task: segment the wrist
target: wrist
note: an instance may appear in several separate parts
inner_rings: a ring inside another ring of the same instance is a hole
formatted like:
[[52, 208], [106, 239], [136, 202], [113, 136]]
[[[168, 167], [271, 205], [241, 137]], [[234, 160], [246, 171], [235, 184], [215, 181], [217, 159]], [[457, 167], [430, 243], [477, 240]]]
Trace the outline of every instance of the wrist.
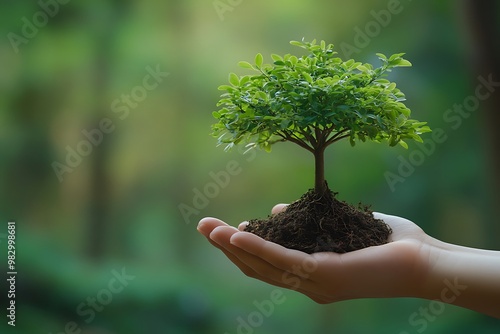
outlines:
[[454, 296], [449, 295], [450, 286], [450, 282], [457, 282], [458, 278], [456, 275], [456, 271], [451, 268], [456, 261], [457, 254], [457, 250], [454, 245], [449, 244], [427, 235], [421, 251], [421, 257], [424, 264], [424, 275], [420, 289], [420, 297], [431, 300], [438, 300], [450, 304], [454, 302], [461, 291], [462, 287], [452, 289]]
[[500, 286], [498, 282], [500, 275], [500, 252], [477, 249], [450, 244], [428, 236], [422, 248], [421, 256], [426, 268], [420, 291], [420, 297], [445, 303], [463, 307], [496, 317], [500, 317]]

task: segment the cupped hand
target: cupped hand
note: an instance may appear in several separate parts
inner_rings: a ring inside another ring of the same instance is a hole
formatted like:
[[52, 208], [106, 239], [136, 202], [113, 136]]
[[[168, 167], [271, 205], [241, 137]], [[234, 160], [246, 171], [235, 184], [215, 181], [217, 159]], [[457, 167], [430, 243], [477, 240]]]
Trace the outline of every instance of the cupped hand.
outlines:
[[[329, 303], [348, 299], [384, 297], [415, 297], [419, 296], [428, 271], [428, 258], [427, 235], [416, 225], [407, 219], [374, 212], [374, 217], [385, 221], [393, 230], [388, 243], [380, 246], [374, 246], [343, 254], [325, 252], [310, 254], [287, 248], [265, 240], [251, 233], [244, 232], [245, 222], [237, 229], [216, 218], [203, 218], [198, 225], [198, 229], [214, 246], [218, 248], [246, 275], [273, 285], [298, 291], [319, 303]], [[273, 214], [285, 209], [287, 205], [279, 204], [272, 209]]]

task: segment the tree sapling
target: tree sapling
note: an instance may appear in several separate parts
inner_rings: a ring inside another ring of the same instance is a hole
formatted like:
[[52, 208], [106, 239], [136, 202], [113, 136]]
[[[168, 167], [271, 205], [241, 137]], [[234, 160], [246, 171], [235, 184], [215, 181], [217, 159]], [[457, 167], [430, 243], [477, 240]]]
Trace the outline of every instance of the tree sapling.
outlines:
[[229, 74], [229, 85], [220, 85], [219, 90], [225, 91], [217, 105], [220, 109], [212, 113], [218, 122], [212, 126], [212, 133], [227, 150], [240, 143], [245, 143], [248, 149], [259, 147], [269, 152], [274, 143], [286, 141], [295, 143], [313, 154], [315, 165], [315, 186], [284, 211], [263, 220], [251, 220], [245, 230], [282, 245], [309, 253], [328, 251], [342, 253], [370, 246], [386, 243], [391, 230], [384, 222], [373, 218], [372, 212], [365, 207], [354, 207], [335, 198], [336, 194], [330, 190], [325, 179], [325, 149], [332, 144], [343, 139], [348, 139], [353, 146], [359, 141], [371, 140], [377, 142], [386, 141], [391, 146], [400, 145], [408, 149], [406, 140], [422, 141], [420, 134], [431, 131], [426, 124], [410, 118], [410, 110], [404, 105], [405, 95], [386, 76], [393, 68], [411, 66], [410, 62], [403, 58], [403, 53], [387, 56], [377, 53], [382, 65], [376, 69], [370, 64], [358, 62], [352, 59], [345, 61], [337, 57], [332, 45], [321, 41], [318, 45], [315, 40], [311, 42], [292, 41], [291, 44], [305, 49], [308, 53], [300, 57], [289, 54], [283, 56], [272, 54], [273, 64], [264, 64], [262, 54], [257, 54], [253, 64], [243, 61], [238, 66], [258, 72], [256, 74], [239, 76], [234, 73]]

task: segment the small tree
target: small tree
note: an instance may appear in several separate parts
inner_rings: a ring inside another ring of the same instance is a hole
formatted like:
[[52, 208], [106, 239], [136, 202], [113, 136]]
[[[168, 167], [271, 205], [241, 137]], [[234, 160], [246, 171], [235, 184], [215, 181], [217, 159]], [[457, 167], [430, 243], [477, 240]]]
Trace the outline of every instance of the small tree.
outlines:
[[256, 71], [258, 74], [238, 76], [234, 72], [229, 75], [229, 85], [222, 85], [218, 89], [224, 91], [218, 104], [221, 108], [212, 115], [219, 121], [213, 125], [213, 135], [217, 137], [219, 144], [226, 144], [226, 150], [240, 143], [247, 143], [248, 150], [259, 146], [269, 152], [274, 143], [284, 141], [292, 142], [309, 151], [315, 156], [315, 192], [321, 196], [327, 189], [324, 173], [324, 153], [328, 146], [347, 137], [353, 147], [358, 140], [387, 141], [390, 146], [400, 145], [407, 148], [406, 140], [411, 139], [422, 142], [420, 134], [431, 130], [424, 123], [410, 118], [410, 111], [403, 103], [405, 97], [395, 84], [384, 78], [393, 68], [411, 66], [411, 63], [403, 58], [403, 53], [393, 55], [388, 58], [382, 54], [376, 54], [383, 64], [376, 69], [370, 64], [350, 60], [344, 61], [337, 56], [332, 44], [327, 45], [323, 40], [318, 46], [315, 40], [311, 42], [292, 41], [291, 44], [307, 50], [309, 54], [299, 57], [289, 54], [282, 56], [272, 54], [273, 64], [263, 64], [263, 57], [260, 53], [256, 55], [254, 65], [244, 61], [240, 62], [239, 66]]

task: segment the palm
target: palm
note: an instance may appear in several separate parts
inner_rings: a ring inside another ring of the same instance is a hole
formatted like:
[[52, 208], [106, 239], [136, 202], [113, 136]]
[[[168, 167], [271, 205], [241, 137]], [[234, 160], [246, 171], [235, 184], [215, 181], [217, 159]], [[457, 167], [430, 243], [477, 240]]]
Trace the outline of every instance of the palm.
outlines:
[[[427, 236], [417, 225], [403, 218], [376, 213], [375, 217], [384, 220], [393, 230], [389, 243], [344, 254], [338, 254], [329, 252], [309, 254], [286, 248], [264, 240], [250, 233], [240, 231], [215, 218], [206, 218], [201, 221], [198, 228], [209, 240], [212, 244], [222, 250], [229, 259], [246, 275], [277, 286], [299, 291], [319, 303], [324, 303], [357, 298], [407, 296], [417, 289], [422, 278], [418, 273], [424, 272], [422, 254], [425, 250], [422, 246]], [[273, 208], [274, 213], [284, 209], [284, 204]]]

